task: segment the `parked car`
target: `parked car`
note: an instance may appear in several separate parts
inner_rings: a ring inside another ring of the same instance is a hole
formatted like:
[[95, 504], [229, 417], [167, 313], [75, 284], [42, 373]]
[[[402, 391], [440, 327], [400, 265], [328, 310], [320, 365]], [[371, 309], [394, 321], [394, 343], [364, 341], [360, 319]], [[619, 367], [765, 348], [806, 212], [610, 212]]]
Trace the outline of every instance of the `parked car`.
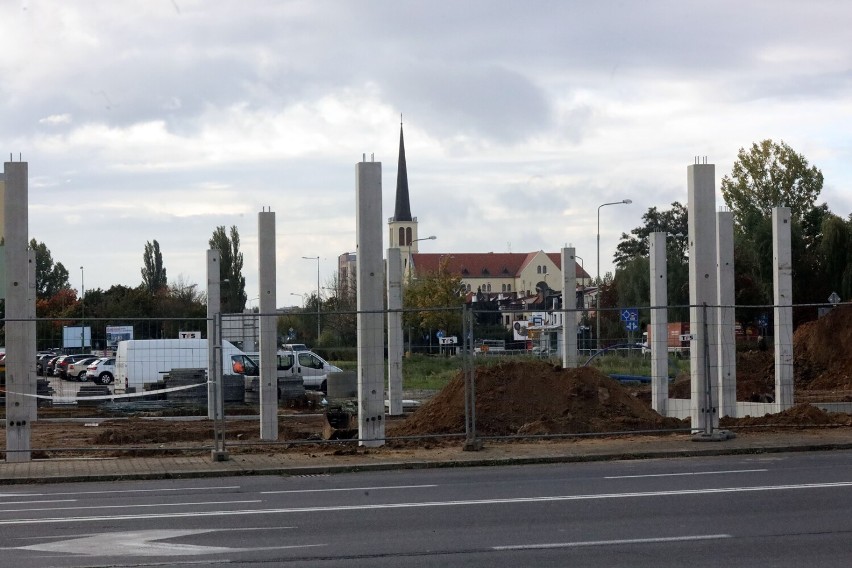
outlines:
[[86, 379], [104, 385], [110, 384], [114, 382], [115, 372], [115, 357], [104, 357], [95, 360], [88, 365], [86, 372]]
[[55, 372], [55, 366], [56, 362], [60, 359], [61, 355], [56, 355], [47, 360], [44, 369], [44, 376], [54, 376]]
[[36, 373], [40, 376], [45, 375], [45, 371], [48, 362], [52, 359], [56, 357], [56, 354], [52, 352], [43, 352], [37, 354], [36, 361]]
[[[54, 371], [54, 375], [64, 379], [68, 378], [67, 369], [70, 364], [86, 358], [92, 358], [95, 356], [91, 354], [74, 354], [70, 355], [65, 355], [56, 360]], [[85, 366], [82, 370], [85, 371]], [[76, 378], [75, 374], [74, 378]]]
[[74, 361], [68, 364], [66, 371], [66, 378], [70, 380], [77, 380], [83, 382], [87, 380], [87, 369], [90, 364], [99, 358], [96, 356], [91, 356]]

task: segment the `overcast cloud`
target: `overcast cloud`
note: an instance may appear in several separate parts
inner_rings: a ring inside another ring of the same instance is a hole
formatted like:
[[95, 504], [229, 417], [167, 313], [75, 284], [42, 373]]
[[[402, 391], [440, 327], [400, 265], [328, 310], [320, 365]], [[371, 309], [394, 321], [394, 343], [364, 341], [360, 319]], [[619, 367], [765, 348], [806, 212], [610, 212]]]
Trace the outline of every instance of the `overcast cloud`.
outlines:
[[637, 227], [647, 209], [686, 201], [686, 167], [701, 155], [716, 165], [716, 181], [729, 172], [739, 149], [766, 138], [785, 141], [825, 173], [825, 186], [820, 201], [845, 218], [852, 210], [852, 47], [852, 5], [834, 1], [697, 2], [669, 1], [446, 2], [218, 1], [169, 0], [6, 1], [0, 5], [0, 155], [30, 162], [30, 237], [43, 242], [70, 271], [72, 287], [80, 286], [79, 266], [84, 266], [86, 288], [139, 285], [145, 241], [159, 241], [169, 278], [205, 285], [205, 249], [215, 227], [236, 225], [240, 231], [249, 299], [257, 296], [257, 213], [267, 206], [277, 213], [278, 305], [299, 303], [291, 294], [315, 290], [316, 265], [300, 257], [319, 255], [322, 284], [333, 276], [338, 254], [355, 249], [355, 167], [364, 153], [383, 163], [383, 222], [393, 214], [400, 113], [404, 118], [412, 213], [418, 217], [420, 236], [436, 235], [438, 240], [421, 243], [423, 252], [554, 251], [571, 242], [591, 274], [596, 263], [596, 209], [602, 203], [630, 198], [634, 203], [601, 211], [601, 265], [607, 272], [620, 233]]

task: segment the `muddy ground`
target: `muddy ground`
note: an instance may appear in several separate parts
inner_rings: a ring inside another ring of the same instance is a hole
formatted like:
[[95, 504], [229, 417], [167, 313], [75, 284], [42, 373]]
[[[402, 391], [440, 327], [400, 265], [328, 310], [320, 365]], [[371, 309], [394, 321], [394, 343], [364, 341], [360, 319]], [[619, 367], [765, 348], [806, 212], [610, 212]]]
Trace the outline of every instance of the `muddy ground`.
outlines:
[[[621, 384], [593, 368], [566, 369], [541, 361], [524, 362], [508, 361], [500, 365], [476, 369], [476, 426], [479, 436], [529, 436], [688, 429], [690, 422], [661, 416], [650, 408], [650, 386]], [[157, 412], [139, 412], [110, 417], [92, 408], [77, 408], [73, 413], [88, 419], [77, 422], [42, 420], [55, 414], [69, 418], [69, 410], [40, 409], [40, 420], [32, 427], [32, 446], [36, 457], [79, 455], [121, 456], [208, 450], [213, 444], [213, 424], [202, 417], [165, 420], [154, 417]], [[819, 400], [852, 401], [852, 305], [842, 305], [820, 320], [801, 325], [794, 334], [794, 369], [796, 406], [780, 414], [722, 420], [723, 428], [772, 427], [777, 429], [811, 427], [852, 427], [852, 415], [826, 412], [808, 404]], [[415, 412], [387, 421], [387, 436], [405, 438], [389, 445], [434, 447], [443, 444], [461, 444], [459, 437], [411, 439], [407, 438], [465, 433], [464, 375], [460, 374]], [[230, 452], [312, 451], [312, 446], [328, 451], [330, 447], [316, 445], [327, 426], [316, 400], [311, 405], [282, 409], [279, 419], [279, 444], [261, 444], [257, 420], [228, 419], [224, 436]], [[768, 402], [774, 396], [774, 364], [772, 351], [749, 350], [737, 354], [737, 392], [739, 401]], [[671, 397], [688, 398], [689, 377], [680, 377], [670, 387]], [[232, 407], [230, 414], [247, 415], [257, 413], [253, 407]], [[5, 436], [1, 436], [0, 448], [5, 447]]]

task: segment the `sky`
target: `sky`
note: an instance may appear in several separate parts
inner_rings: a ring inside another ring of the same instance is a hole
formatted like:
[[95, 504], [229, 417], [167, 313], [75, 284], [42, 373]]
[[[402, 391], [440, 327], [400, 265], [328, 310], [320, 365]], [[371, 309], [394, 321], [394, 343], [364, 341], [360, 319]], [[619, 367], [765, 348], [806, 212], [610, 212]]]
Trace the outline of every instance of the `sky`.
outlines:
[[[265, 209], [276, 213], [277, 305], [299, 305], [303, 294], [315, 293], [318, 267], [322, 286], [331, 286], [339, 254], [355, 250], [355, 165], [366, 155], [382, 163], [383, 224], [393, 215], [400, 120], [404, 122], [411, 209], [418, 222], [422, 252], [553, 252], [572, 245], [588, 273], [595, 276], [599, 213], [601, 274], [612, 270], [612, 257], [621, 234], [639, 226], [649, 208], [667, 209], [674, 200], [686, 204], [687, 167], [699, 158], [715, 165], [718, 207], [725, 205], [717, 188], [742, 148], [764, 139], [783, 140], [825, 174], [819, 202], [845, 218], [852, 209], [852, 3], [837, 1], [488, 1], [364, 1], [0, 0], [0, 156], [29, 163], [29, 237], [46, 244], [55, 260], [68, 268], [73, 289], [140, 285], [145, 243], [158, 241], [170, 283], [206, 287], [206, 249], [216, 227], [238, 227], [250, 307], [258, 296], [258, 213]], [[631, 204], [598, 208], [602, 203], [632, 200]]]

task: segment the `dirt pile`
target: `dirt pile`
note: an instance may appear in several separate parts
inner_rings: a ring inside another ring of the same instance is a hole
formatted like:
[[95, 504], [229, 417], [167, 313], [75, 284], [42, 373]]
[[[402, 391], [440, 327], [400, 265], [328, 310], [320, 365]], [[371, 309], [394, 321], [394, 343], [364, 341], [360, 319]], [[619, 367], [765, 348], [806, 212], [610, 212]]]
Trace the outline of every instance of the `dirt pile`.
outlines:
[[800, 325], [794, 333], [794, 366], [797, 385], [813, 390], [841, 390], [852, 389], [852, 304], [840, 304], [820, 319]]
[[794, 406], [777, 414], [769, 414], [758, 417], [752, 417], [748, 416], [736, 419], [725, 417], [720, 420], [720, 427], [776, 426], [852, 426], [852, 418], [849, 414], [828, 412], [806, 403], [793, 405]]
[[[630, 431], [644, 429], [682, 428], [683, 421], [661, 416], [636, 397], [631, 395], [621, 384], [593, 368], [566, 369], [543, 362], [506, 362], [498, 365], [476, 368], [476, 427], [478, 435], [493, 436], [520, 434], [528, 435]], [[388, 436], [463, 433], [465, 412], [464, 375], [460, 372], [445, 388], [401, 424], [388, 424]]]

